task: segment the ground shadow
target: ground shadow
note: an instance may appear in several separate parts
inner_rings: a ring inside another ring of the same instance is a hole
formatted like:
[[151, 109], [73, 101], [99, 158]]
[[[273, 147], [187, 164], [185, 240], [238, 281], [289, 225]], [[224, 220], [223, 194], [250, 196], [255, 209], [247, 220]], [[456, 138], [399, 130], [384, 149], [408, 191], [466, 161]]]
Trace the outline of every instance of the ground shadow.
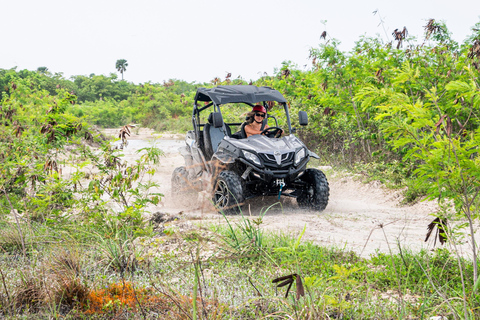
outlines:
[[273, 215], [292, 214], [312, 214], [317, 212], [299, 208], [295, 198], [285, 197], [280, 198], [273, 196], [266, 196], [264, 197], [258, 197], [247, 200], [242, 207], [242, 211], [244, 215], [258, 216], [263, 214], [271, 216]]

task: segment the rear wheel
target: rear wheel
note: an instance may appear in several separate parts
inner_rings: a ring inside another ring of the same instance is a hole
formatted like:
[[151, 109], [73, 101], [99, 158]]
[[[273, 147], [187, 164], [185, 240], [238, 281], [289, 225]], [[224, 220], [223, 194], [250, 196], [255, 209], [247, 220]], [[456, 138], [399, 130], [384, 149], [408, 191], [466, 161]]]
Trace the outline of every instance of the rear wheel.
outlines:
[[186, 188], [188, 180], [187, 172], [185, 167], [183, 165], [182, 167], [178, 167], [173, 171], [171, 180], [172, 190], [172, 194], [178, 192], [176, 191], [181, 191]]
[[[185, 167], [184, 166], [178, 167], [173, 171], [171, 181], [171, 195], [175, 202], [181, 200], [185, 204], [185, 200], [189, 200], [188, 202], [194, 198], [190, 196], [194, 193], [191, 185], [188, 179], [188, 173]], [[185, 196], [188, 195], [188, 197]]]
[[243, 190], [242, 186], [241, 179], [236, 173], [232, 171], [227, 170], [219, 173], [217, 177], [214, 185], [213, 194], [212, 200], [214, 205], [218, 211], [222, 211], [226, 214], [236, 214], [240, 212], [240, 207], [244, 200]]
[[299, 179], [306, 183], [305, 188], [301, 192], [297, 198], [297, 202], [300, 208], [306, 208], [321, 211], [325, 209], [328, 203], [329, 193], [329, 187], [328, 182], [324, 173], [317, 169], [306, 169], [304, 173]]

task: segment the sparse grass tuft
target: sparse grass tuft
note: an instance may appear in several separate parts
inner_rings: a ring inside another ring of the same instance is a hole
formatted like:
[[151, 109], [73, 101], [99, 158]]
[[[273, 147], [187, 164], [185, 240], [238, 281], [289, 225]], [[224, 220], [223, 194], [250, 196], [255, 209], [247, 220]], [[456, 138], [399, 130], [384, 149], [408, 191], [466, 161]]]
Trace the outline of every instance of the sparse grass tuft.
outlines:
[[82, 269], [84, 261], [82, 258], [82, 254], [75, 244], [71, 244], [66, 247], [60, 247], [52, 249], [51, 264], [51, 271], [56, 274], [61, 275], [68, 275], [75, 276], [79, 275]]
[[69, 311], [75, 308], [84, 304], [88, 298], [89, 294], [88, 288], [83, 284], [79, 278], [62, 277], [62, 278], [57, 279], [57, 289], [55, 293], [55, 303], [59, 305], [65, 306]]
[[25, 273], [19, 284], [18, 284], [14, 294], [14, 304], [16, 312], [25, 312], [23, 311], [35, 312], [39, 310], [41, 306], [45, 304], [47, 296], [43, 281], [38, 277], [30, 273]]

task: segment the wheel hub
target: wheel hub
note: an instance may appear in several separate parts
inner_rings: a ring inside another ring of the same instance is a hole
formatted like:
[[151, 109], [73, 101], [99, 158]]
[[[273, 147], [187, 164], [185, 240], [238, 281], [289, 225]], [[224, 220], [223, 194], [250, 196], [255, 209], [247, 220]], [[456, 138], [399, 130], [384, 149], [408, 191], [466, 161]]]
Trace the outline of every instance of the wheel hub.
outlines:
[[228, 203], [228, 199], [229, 195], [227, 186], [225, 182], [223, 181], [218, 181], [215, 190], [214, 194], [215, 200], [215, 205], [221, 208], [224, 208]]

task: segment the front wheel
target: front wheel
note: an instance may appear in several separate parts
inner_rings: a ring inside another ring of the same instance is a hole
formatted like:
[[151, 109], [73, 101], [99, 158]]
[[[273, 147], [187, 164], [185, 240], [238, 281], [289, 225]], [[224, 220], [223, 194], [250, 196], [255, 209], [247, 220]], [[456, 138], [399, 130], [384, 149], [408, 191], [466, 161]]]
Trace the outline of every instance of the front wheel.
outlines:
[[306, 208], [321, 211], [325, 209], [328, 203], [329, 193], [329, 187], [327, 179], [324, 173], [317, 169], [306, 169], [304, 173], [300, 178], [305, 184], [304, 190], [301, 190], [299, 195], [297, 198], [297, 202], [300, 208]]
[[219, 173], [215, 181], [212, 200], [215, 207], [218, 211], [223, 211], [224, 214], [236, 214], [240, 212], [240, 207], [244, 200], [243, 190], [242, 186], [241, 179], [236, 173], [232, 171], [227, 170]]

